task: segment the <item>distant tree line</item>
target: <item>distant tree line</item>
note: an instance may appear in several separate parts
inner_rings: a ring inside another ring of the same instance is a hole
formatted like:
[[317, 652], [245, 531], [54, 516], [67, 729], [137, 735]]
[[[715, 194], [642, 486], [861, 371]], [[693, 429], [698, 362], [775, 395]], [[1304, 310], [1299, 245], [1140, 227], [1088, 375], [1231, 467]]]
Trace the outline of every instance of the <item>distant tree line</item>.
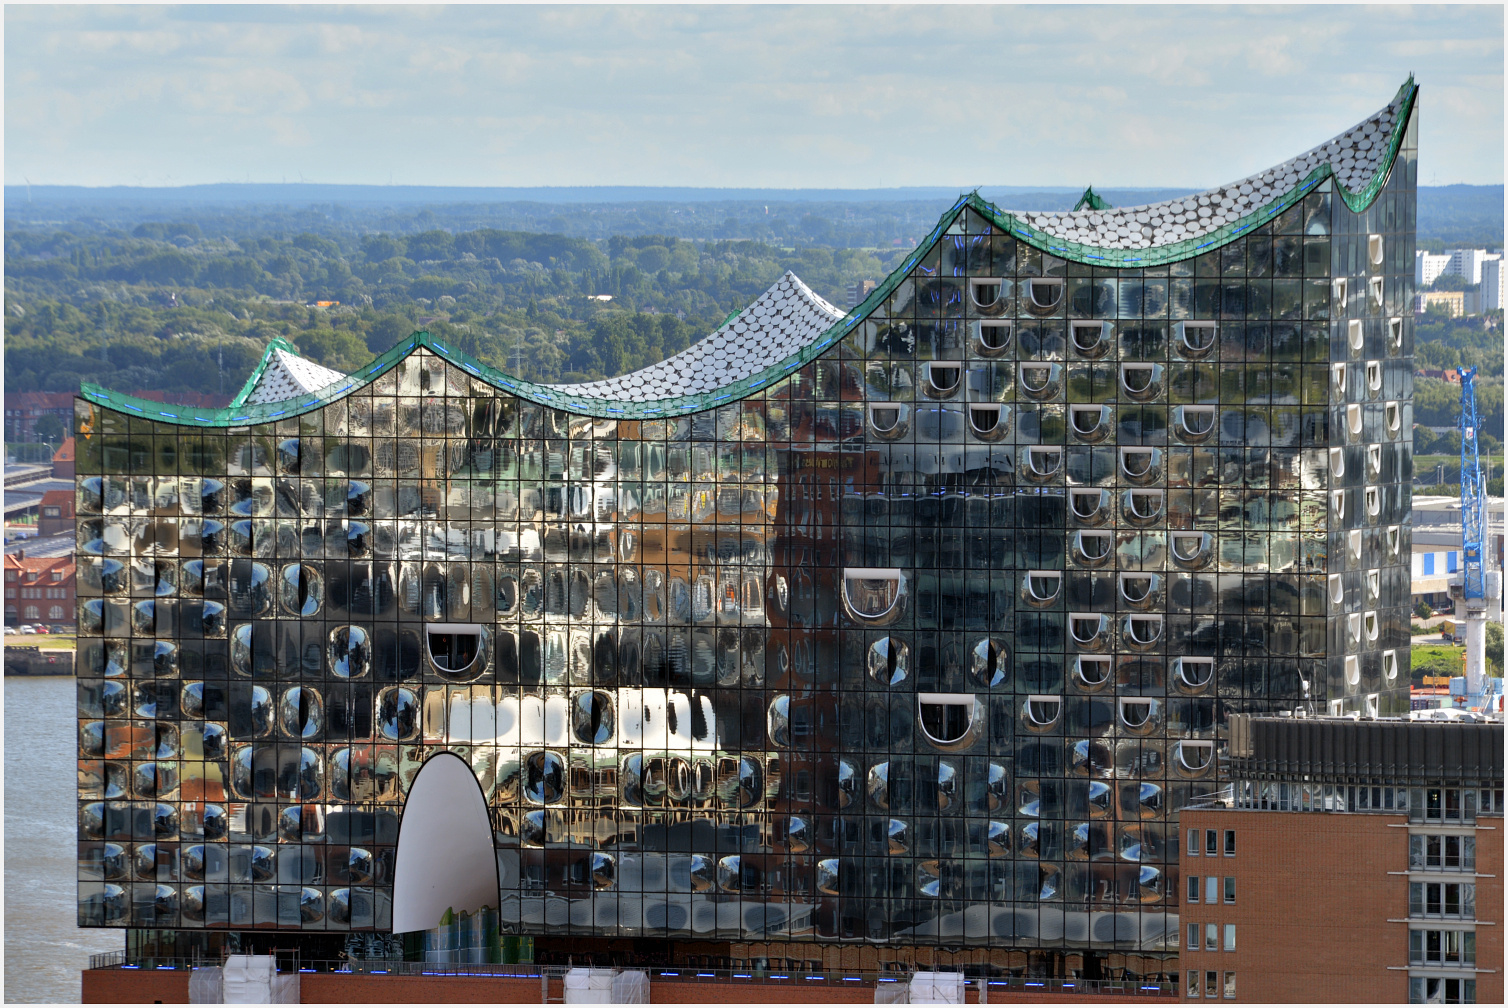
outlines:
[[197, 224], [146, 222], [127, 233], [13, 229], [6, 236], [6, 390], [72, 391], [84, 380], [118, 387], [233, 392], [244, 381], [269, 338], [283, 335], [313, 360], [339, 370], [353, 369], [421, 327], [503, 370], [537, 381], [587, 381], [645, 366], [683, 349], [756, 297], [789, 269], [841, 307], [850, 281], [883, 277], [900, 252], [882, 258], [859, 249], [785, 248], [746, 241], [692, 242], [666, 236], [615, 237], [605, 241], [485, 229], [455, 234], [441, 230], [402, 234], [207, 237]]

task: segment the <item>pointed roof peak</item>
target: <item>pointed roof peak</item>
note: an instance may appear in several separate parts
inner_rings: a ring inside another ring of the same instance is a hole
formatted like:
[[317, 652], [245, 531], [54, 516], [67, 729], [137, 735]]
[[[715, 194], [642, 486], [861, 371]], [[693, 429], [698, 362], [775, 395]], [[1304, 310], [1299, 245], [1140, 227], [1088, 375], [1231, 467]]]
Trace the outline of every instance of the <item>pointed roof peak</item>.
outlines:
[[1073, 208], [1073, 213], [1085, 209], [1096, 210], [1112, 209], [1112, 205], [1105, 200], [1089, 186], [1084, 191], [1079, 200]]
[[233, 400], [232, 405], [271, 403], [299, 397], [326, 387], [347, 376], [342, 373], [299, 357], [291, 343], [279, 336], [270, 341], [261, 361], [241, 393]]

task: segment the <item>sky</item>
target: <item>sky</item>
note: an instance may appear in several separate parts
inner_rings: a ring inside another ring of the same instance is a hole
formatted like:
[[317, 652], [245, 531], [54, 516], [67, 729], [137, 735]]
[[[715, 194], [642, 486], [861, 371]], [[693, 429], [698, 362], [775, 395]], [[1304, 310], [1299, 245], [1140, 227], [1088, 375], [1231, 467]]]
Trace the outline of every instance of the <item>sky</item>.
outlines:
[[915, 186], [1209, 187], [1253, 174], [1326, 140], [1388, 103], [1411, 71], [1421, 86], [1420, 184], [1503, 183], [1503, 6], [797, 6], [113, 7], [7, 4], [4, 11], [5, 183], [164, 186], [237, 181], [480, 186], [594, 185], [877, 188]]

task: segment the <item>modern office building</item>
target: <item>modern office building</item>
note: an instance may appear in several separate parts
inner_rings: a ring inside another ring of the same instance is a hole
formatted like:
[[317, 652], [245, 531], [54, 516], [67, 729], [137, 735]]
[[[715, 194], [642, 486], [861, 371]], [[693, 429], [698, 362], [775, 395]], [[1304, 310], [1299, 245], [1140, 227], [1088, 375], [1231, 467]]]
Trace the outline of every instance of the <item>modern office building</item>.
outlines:
[[1390, 715], [1407, 711], [1416, 88], [1412, 80], [1377, 114], [1290, 162], [1199, 195], [1145, 207], [1018, 214], [963, 196], [897, 270], [845, 316], [790, 274], [690, 350], [635, 373], [580, 385], [536, 386], [501, 373], [420, 332], [350, 376], [324, 370], [275, 345], [229, 409], [179, 408], [86, 386], [76, 406], [79, 560], [79, 922], [131, 930], [131, 949], [340, 947], [353, 934], [405, 934], [410, 956], [582, 958], [799, 963], [801, 969], [956, 967], [1032, 976], [1180, 976], [1179, 812], [1225, 787], [1224, 726], [1231, 712]]
[[1235, 999], [1249, 1003], [1502, 1003], [1503, 723], [1232, 716], [1229, 722], [1230, 770], [1235, 783], [1229, 802], [1183, 810], [1183, 999]]
[[1420, 289], [1429, 287], [1442, 273], [1448, 272], [1453, 262], [1453, 256], [1449, 254], [1436, 254], [1417, 249], [1415, 257], [1415, 286]]

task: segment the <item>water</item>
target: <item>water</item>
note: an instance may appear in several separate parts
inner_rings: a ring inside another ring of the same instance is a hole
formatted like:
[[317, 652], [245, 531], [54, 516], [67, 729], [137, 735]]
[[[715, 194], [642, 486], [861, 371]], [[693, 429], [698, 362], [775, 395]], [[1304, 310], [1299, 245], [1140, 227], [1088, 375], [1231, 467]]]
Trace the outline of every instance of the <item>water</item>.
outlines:
[[5, 873], [4, 996], [6, 1002], [49, 1003], [79, 1003], [81, 975], [90, 955], [124, 948], [124, 931], [116, 929], [82, 929], [75, 927], [77, 749], [74, 681], [72, 677], [8, 677], [4, 679], [5, 746], [4, 847]]

